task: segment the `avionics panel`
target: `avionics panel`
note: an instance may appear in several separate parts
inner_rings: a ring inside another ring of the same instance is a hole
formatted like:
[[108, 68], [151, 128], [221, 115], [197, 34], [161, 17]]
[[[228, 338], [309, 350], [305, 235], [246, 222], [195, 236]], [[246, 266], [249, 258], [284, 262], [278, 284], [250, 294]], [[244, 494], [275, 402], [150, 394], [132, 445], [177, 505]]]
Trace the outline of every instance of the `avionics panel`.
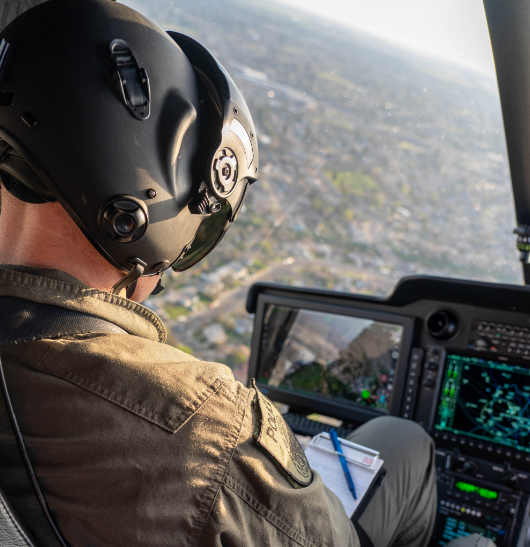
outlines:
[[519, 451], [530, 453], [530, 371], [528, 363], [518, 363], [511, 360], [501, 360], [448, 350], [440, 390], [434, 423], [434, 429], [473, 439], [477, 442], [484, 441], [501, 445]]
[[477, 533], [494, 541], [497, 547], [506, 547], [515, 546], [514, 539], [517, 534], [517, 520], [516, 515], [523, 509], [524, 496], [502, 484], [493, 484], [467, 476], [463, 477], [453, 472], [438, 467], [437, 479], [438, 487], [438, 509], [434, 532], [428, 547], [437, 547], [443, 545], [456, 538]]
[[[476, 532], [494, 539], [499, 547], [524, 547], [530, 516], [530, 403], [530, 288], [418, 276], [402, 280], [388, 298], [258, 283], [249, 292], [246, 311], [256, 314], [249, 373], [272, 400], [290, 405], [288, 420], [301, 434], [310, 435], [306, 422], [326, 426], [307, 419], [307, 414], [315, 413], [338, 417], [346, 421], [345, 430], [376, 416], [388, 413], [416, 421], [430, 433], [435, 441], [438, 491], [438, 511], [435, 531], [428, 547], [439, 547], [456, 537]], [[369, 354], [375, 361], [385, 356], [386, 362], [375, 367], [363, 358], [356, 363], [358, 373], [341, 382], [340, 360], [351, 346], [363, 345], [374, 332], [379, 332], [382, 342], [378, 353]], [[395, 351], [397, 355], [394, 364], [387, 356]], [[364, 373], [367, 365], [378, 372]], [[335, 345], [335, 352], [325, 345]]]
[[377, 415], [388, 414], [399, 409], [399, 397], [393, 398], [394, 392], [400, 393], [412, 334], [412, 319], [403, 316], [279, 297], [261, 296], [258, 302], [255, 332], [259, 332], [259, 338], [254, 340], [250, 376], [255, 377], [260, 387], [269, 397], [297, 408], [305, 408], [346, 419], [363, 421]]

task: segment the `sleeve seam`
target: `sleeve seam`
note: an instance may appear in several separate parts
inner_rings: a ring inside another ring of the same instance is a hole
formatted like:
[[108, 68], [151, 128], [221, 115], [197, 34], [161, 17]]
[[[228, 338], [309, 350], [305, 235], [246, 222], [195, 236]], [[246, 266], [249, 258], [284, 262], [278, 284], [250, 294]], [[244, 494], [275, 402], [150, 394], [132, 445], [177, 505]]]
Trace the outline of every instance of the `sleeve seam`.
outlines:
[[251, 508], [265, 519], [272, 525], [298, 544], [303, 547], [317, 547], [317, 545], [297, 531], [280, 517], [266, 507], [253, 496], [238, 482], [231, 477], [227, 475], [224, 481], [224, 486], [231, 490]]
[[[237, 445], [246, 414], [248, 397], [245, 399], [241, 393], [243, 386], [239, 385], [238, 390], [238, 394], [236, 398], [237, 410], [235, 417], [232, 434], [226, 437], [228, 441], [226, 448], [220, 462], [218, 477], [212, 481], [212, 488], [209, 489], [209, 494], [206, 494], [203, 505], [206, 513], [199, 542], [197, 543], [202, 546], [202, 538], [206, 529], [213, 508], [219, 496], [220, 491], [226, 479], [230, 462], [232, 461], [234, 450]], [[222, 386], [226, 388], [226, 383]]]
[[24, 532], [19, 525], [17, 521], [13, 519], [13, 516], [8, 507], [1, 498], [0, 500], [1, 504], [2, 504], [2, 508], [6, 515], [9, 520], [18, 533], [20, 537], [28, 547], [31, 547], [31, 543]]

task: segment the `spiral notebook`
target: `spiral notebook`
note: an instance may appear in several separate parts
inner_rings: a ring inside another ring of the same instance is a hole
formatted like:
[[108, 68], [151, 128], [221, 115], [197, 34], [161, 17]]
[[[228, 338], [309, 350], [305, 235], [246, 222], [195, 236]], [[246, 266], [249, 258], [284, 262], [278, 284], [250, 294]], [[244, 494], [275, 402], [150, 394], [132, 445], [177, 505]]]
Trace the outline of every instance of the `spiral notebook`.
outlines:
[[350, 471], [355, 487], [357, 499], [355, 501], [349, 489], [339, 458], [332, 444], [329, 433], [322, 432], [311, 440], [305, 451], [307, 458], [312, 469], [319, 473], [325, 486], [335, 493], [342, 503], [348, 516], [356, 520], [362, 513], [387, 472], [383, 467], [384, 462], [379, 456], [379, 452], [346, 440], [339, 438], [340, 443]]

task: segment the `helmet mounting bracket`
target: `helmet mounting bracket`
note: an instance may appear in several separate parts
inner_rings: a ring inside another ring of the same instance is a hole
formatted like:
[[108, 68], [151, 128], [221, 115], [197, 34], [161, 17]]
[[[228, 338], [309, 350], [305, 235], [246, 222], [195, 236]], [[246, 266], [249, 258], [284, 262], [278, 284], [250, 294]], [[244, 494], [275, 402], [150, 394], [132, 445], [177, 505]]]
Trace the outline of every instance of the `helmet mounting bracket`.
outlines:
[[144, 120], [149, 118], [151, 97], [149, 78], [145, 69], [140, 67], [131, 49], [125, 41], [120, 39], [114, 39], [110, 45], [110, 52], [112, 61], [115, 69], [114, 74], [114, 83], [124, 103], [132, 115], [139, 120]]

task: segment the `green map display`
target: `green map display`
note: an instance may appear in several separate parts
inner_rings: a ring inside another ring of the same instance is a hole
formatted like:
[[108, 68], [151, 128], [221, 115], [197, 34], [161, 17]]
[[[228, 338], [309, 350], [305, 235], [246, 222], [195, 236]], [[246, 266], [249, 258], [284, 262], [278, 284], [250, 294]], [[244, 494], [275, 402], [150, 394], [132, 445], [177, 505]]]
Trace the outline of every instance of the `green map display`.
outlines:
[[530, 369], [524, 366], [498, 362], [480, 358], [449, 354], [447, 358], [435, 425], [436, 429], [500, 444], [530, 453]]

